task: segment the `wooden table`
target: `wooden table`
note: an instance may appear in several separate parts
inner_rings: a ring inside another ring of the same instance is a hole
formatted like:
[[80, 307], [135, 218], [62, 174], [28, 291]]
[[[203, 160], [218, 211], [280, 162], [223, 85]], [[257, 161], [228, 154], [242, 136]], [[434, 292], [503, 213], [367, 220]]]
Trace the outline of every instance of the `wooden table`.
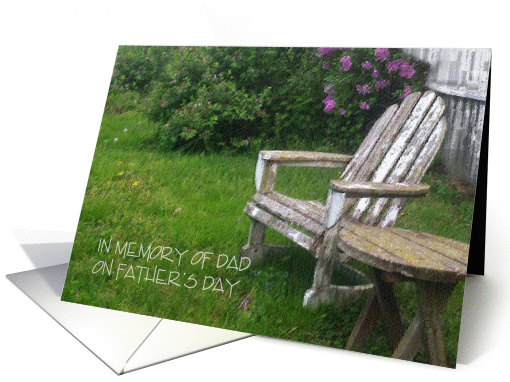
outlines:
[[[372, 267], [376, 294], [369, 297], [348, 341], [346, 349], [360, 351], [364, 342], [375, 326], [379, 317], [384, 321], [389, 341], [394, 351], [393, 358], [412, 360], [425, 341], [430, 363], [436, 365], [447, 366], [444, 338], [441, 326], [440, 313], [457, 282], [465, 278], [467, 267], [469, 248], [467, 244], [429, 234], [396, 228], [383, 228], [344, 222], [339, 232], [339, 248], [353, 258]], [[416, 283], [418, 296], [418, 312], [406, 332], [404, 330], [393, 290], [393, 283], [399, 281], [411, 281]]]

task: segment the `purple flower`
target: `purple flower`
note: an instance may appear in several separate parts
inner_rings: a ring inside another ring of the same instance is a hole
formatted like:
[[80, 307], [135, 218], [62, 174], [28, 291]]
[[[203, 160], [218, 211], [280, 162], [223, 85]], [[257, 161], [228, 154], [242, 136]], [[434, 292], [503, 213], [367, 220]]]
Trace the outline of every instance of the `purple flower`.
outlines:
[[326, 70], [329, 68], [329, 64], [328, 62], [324, 62], [322, 66], [323, 69]]
[[359, 108], [362, 110], [369, 110], [370, 108], [369, 104], [366, 102], [362, 102], [361, 104], [360, 102]]
[[398, 71], [399, 75], [404, 78], [410, 78], [414, 75], [415, 71], [414, 66], [402, 58], [389, 62], [387, 65], [387, 68], [389, 72], [394, 72]]
[[400, 66], [399, 71], [399, 75], [404, 78], [410, 78], [414, 75], [415, 71], [413, 65], [405, 61], [403, 61]]
[[321, 55], [326, 55], [330, 54], [335, 51], [339, 49], [340, 48], [323, 47], [322, 48], [318, 48], [318, 53]]
[[382, 61], [386, 60], [389, 56], [390, 52], [388, 49], [384, 48], [378, 48], [376, 49], [375, 50], [375, 55], [377, 59], [377, 60]]
[[362, 63], [362, 67], [365, 69], [369, 69], [373, 66], [372, 65], [370, 62], [366, 61]]
[[362, 85], [358, 84], [356, 87], [357, 90], [360, 94], [365, 95], [370, 93], [371, 92], [370, 85], [366, 84]]
[[379, 77], [380, 73], [379, 74], [378, 70], [374, 70], [372, 74], [372, 78], [376, 78]]
[[352, 60], [350, 56], [345, 56], [340, 59], [341, 63], [342, 61], [342, 65], [340, 69], [340, 70], [345, 71], [351, 70], [350, 69], [352, 65]]
[[407, 85], [404, 90], [401, 96], [402, 99], [407, 97], [411, 92], [411, 87], [408, 85]]
[[387, 80], [380, 80], [382, 81], [378, 81], [375, 83], [375, 87], [378, 89], [381, 89], [387, 86], [388, 84], [389, 86], [389, 81]]
[[400, 58], [401, 59], [394, 60], [389, 62], [386, 67], [389, 72], [394, 72], [398, 71], [401, 67], [401, 66], [405, 61], [404, 59]]
[[343, 116], [344, 115], [346, 114], [346, 110], [344, 108], [340, 108], [339, 110], [339, 114]]
[[334, 84], [330, 83], [326, 85], [324, 89], [324, 93], [329, 94], [333, 94], [334, 90], [335, 90], [334, 88]]
[[324, 112], [328, 113], [332, 112], [336, 105], [336, 102], [331, 95], [329, 95], [321, 102], [325, 104], [324, 111]]

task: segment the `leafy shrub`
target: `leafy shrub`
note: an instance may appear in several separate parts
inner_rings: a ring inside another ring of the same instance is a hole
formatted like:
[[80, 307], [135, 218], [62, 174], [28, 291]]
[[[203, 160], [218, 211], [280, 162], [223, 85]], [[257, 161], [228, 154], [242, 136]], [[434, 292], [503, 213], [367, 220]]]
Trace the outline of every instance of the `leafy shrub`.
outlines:
[[183, 148], [197, 150], [215, 151], [227, 149], [236, 151], [274, 146], [294, 147], [318, 138], [314, 129], [324, 117], [320, 105], [321, 83], [312, 74], [317, 72], [317, 57], [312, 49], [285, 48], [191, 47], [182, 47], [171, 57], [165, 73], [151, 95], [151, 102], [148, 114], [151, 119], [162, 124], [159, 136], [161, 146], [167, 149]]
[[159, 78], [164, 69], [174, 47], [144, 46], [120, 46], [118, 50], [107, 99], [105, 107], [105, 111], [111, 114], [120, 114], [128, 112], [145, 112], [147, 108], [147, 98], [150, 91]]
[[[356, 149], [371, 125], [387, 106], [400, 100], [412, 91], [421, 89], [425, 80], [426, 66], [406, 57], [402, 51], [394, 49], [285, 48], [220, 47], [174, 47], [151, 55], [164, 58], [165, 68], [153, 73], [153, 79], [143, 86], [152, 88], [149, 99], [147, 112], [150, 119], [161, 124], [155, 139], [164, 150], [181, 149], [199, 151], [234, 151], [259, 150], [263, 148], [321, 150], [343, 152], [351, 152]], [[124, 57], [122, 63], [137, 62], [141, 56], [138, 50], [130, 51]], [[118, 67], [132, 68], [137, 65], [122, 64]], [[140, 80], [129, 83], [141, 84]]]
[[132, 91], [147, 92], [150, 88], [152, 84], [159, 76], [164, 69], [167, 61], [171, 53], [175, 48], [171, 47], [151, 46], [120, 46], [117, 55], [110, 86], [110, 91]]
[[154, 89], [148, 114], [150, 118], [163, 124], [159, 132], [160, 145], [166, 149], [184, 148], [202, 151], [216, 151], [247, 146], [251, 131], [254, 127], [253, 123], [259, 116], [267, 89], [242, 88], [235, 80], [232, 71], [236, 69], [232, 62], [227, 62], [228, 58], [235, 61], [232, 57], [226, 56], [216, 59], [218, 48], [196, 47], [179, 48], [179, 53], [172, 56], [165, 75]]

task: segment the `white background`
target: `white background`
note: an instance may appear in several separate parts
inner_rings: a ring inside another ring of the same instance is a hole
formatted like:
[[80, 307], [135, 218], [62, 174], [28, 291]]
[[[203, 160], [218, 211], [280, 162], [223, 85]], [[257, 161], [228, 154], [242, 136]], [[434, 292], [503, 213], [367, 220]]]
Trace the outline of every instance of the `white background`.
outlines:
[[[465, 304], [459, 356], [461, 362], [456, 371], [344, 351], [258, 337], [254, 337], [125, 375], [122, 380], [166, 380], [193, 381], [268, 380], [377, 379], [381, 380], [410, 379], [427, 382], [434, 379], [477, 380], [496, 377], [507, 370], [509, 333], [508, 260], [510, 211], [508, 197], [508, 75], [507, 14], [496, 1], [477, 2], [475, 6], [467, 2], [353, 1], [354, 6], [333, 2], [298, 2], [255, 1], [243, 6], [225, 1], [189, 1], [179, 6], [170, 2], [98, 1], [77, 2], [49, 1], [17, 1], [0, 7], [0, 127], [1, 275], [33, 268], [16, 244], [12, 230], [22, 228], [75, 232], [118, 45], [142, 44], [191, 45], [446, 47], [493, 48], [493, 56], [487, 228], [486, 277], [469, 280], [466, 290], [471, 293]], [[87, 380], [113, 380], [117, 376], [104, 365], [10, 283], [1, 278], [1, 374], [22, 379]]]

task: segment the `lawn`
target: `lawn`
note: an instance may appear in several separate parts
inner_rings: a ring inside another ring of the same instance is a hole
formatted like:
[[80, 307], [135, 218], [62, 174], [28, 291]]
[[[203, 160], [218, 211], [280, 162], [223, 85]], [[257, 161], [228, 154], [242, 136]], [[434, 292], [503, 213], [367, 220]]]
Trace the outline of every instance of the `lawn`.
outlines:
[[[105, 114], [100, 131], [63, 295], [64, 300], [119, 310], [328, 346], [343, 348], [363, 304], [362, 300], [342, 308], [322, 307], [314, 311], [302, 307], [302, 296], [312, 283], [314, 260], [310, 254], [293, 245], [280, 235], [269, 230], [266, 241], [291, 245], [291, 249], [282, 257], [272, 258], [258, 266], [239, 263], [239, 250], [246, 242], [251, 221], [241, 210], [255, 192], [254, 179], [256, 155], [212, 155], [162, 152], [145, 145], [155, 128], [140, 113], [131, 112], [118, 115]], [[424, 198], [410, 202], [403, 211], [397, 225], [401, 227], [420, 230], [469, 243], [474, 200], [457, 192], [446, 174], [431, 171], [423, 180], [432, 186], [430, 194]], [[324, 200], [330, 179], [338, 178], [338, 169], [284, 168], [278, 175], [276, 190], [294, 197]], [[464, 284], [459, 282], [443, 314], [449, 364], [455, 365]], [[416, 310], [413, 285], [401, 284], [396, 289], [405, 324], [409, 324]], [[374, 334], [365, 345], [364, 352], [389, 356], [391, 351], [385, 340], [382, 327], [378, 326]]]

